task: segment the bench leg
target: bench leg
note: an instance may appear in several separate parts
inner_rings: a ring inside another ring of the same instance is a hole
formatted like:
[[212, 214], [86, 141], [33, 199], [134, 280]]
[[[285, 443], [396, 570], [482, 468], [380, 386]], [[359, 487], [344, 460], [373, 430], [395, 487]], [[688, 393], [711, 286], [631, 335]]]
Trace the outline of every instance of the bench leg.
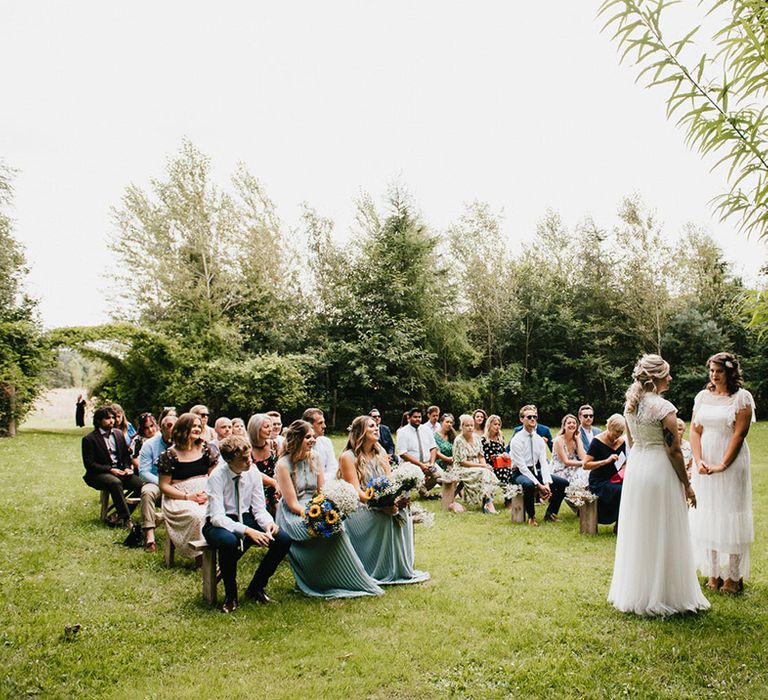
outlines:
[[207, 548], [202, 555], [202, 566], [201, 570], [202, 578], [202, 591], [204, 599], [212, 605], [216, 605], [217, 601], [216, 561], [216, 550], [212, 548]]
[[455, 499], [456, 488], [458, 484], [457, 482], [444, 482], [441, 486], [441, 505], [443, 509], [448, 509]]
[[169, 568], [173, 567], [174, 563], [175, 553], [175, 548], [167, 532], [164, 542], [164, 560], [165, 566]]

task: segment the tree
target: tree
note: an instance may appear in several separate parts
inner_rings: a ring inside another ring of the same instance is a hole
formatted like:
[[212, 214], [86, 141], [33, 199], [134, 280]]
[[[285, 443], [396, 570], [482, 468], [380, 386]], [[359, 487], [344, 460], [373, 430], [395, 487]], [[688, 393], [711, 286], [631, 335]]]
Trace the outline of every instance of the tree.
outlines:
[[231, 179], [233, 192], [220, 191], [212, 182], [210, 159], [185, 140], [178, 156], [168, 161], [166, 179], [152, 179], [149, 193], [135, 186], [128, 187], [120, 207], [112, 210], [117, 232], [110, 243], [120, 262], [118, 273], [121, 293], [137, 320], [185, 339], [185, 345], [206, 358], [238, 356], [243, 350], [275, 349], [275, 332], [295, 296], [287, 250], [275, 209], [259, 182], [241, 164]]
[[42, 387], [44, 374], [50, 363], [51, 356], [42, 336], [39, 320], [37, 316], [37, 302], [24, 292], [24, 280], [28, 272], [22, 248], [12, 235], [12, 221], [8, 210], [12, 202], [12, 179], [15, 172], [0, 160], [0, 435], [15, 436], [18, 422], [27, 414]]

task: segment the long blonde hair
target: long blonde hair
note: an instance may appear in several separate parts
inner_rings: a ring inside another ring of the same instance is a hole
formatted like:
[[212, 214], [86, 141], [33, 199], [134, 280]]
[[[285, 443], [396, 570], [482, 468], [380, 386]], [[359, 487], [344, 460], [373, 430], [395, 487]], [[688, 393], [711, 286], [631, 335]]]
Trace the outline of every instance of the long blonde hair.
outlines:
[[[374, 420], [368, 415], [360, 415], [353, 420], [347, 442], [343, 451], [351, 451], [355, 457], [355, 469], [360, 485], [364, 486], [366, 482], [365, 475], [365, 468], [371, 455], [365, 453], [363, 449], [368, 422]], [[373, 451], [374, 457], [381, 467], [384, 472], [388, 471], [389, 461], [387, 454], [377, 441], [373, 446]], [[337, 474], [337, 478], [342, 478], [340, 468]]]
[[634, 413], [642, 396], [647, 393], [657, 393], [655, 380], [665, 379], [670, 374], [670, 366], [662, 357], [656, 354], [646, 354], [639, 359], [632, 373], [633, 382], [627, 390], [626, 395], [625, 412]]
[[[286, 459], [289, 464], [291, 478], [295, 486], [297, 469], [296, 470], [297, 459], [301, 453], [303, 446], [303, 442], [305, 438], [313, 428], [309, 422], [302, 420], [294, 420], [287, 429], [285, 435], [285, 441], [282, 459]], [[314, 451], [310, 450], [306, 458], [309, 464], [312, 473], [317, 474], [318, 470], [315, 458]]]
[[505, 443], [504, 437], [501, 428], [502, 424], [500, 416], [495, 414], [488, 415], [485, 425], [484, 436], [489, 441], [491, 440], [490, 433], [490, 428], [491, 424], [494, 419], [498, 419], [499, 423], [499, 431], [497, 436], [496, 441], [503, 443]]

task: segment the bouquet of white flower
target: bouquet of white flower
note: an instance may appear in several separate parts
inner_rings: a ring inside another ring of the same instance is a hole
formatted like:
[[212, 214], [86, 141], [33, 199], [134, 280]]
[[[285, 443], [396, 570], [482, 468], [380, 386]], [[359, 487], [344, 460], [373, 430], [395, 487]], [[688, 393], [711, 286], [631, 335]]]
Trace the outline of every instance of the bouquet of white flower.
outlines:
[[510, 500], [515, 497], [521, 495], [523, 492], [522, 486], [515, 484], [505, 484], [503, 487], [504, 498]]
[[597, 500], [597, 495], [593, 494], [587, 487], [581, 484], [570, 484], [565, 491], [565, 497], [568, 502], [573, 504], [577, 508]]
[[392, 471], [391, 482], [395, 489], [396, 496], [402, 495], [419, 488], [424, 484], [424, 475], [420, 467], [411, 463], [403, 462], [394, 467]]

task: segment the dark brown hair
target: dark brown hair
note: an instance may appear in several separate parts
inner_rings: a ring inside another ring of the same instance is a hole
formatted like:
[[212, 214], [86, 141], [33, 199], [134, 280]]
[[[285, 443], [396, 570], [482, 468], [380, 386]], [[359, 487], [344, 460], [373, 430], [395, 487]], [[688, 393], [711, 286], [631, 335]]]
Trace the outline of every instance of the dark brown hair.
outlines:
[[[710, 363], [714, 363], [723, 366], [726, 377], [726, 385], [728, 393], [733, 396], [743, 384], [743, 376], [738, 359], [732, 354], [728, 352], [719, 352], [708, 358], [705, 365], [709, 371]], [[715, 389], [715, 385], [710, 380], [706, 388], [711, 391]]]
[[[188, 450], [192, 448], [195, 444], [191, 440], [191, 430], [197, 420], [202, 428], [202, 420], [200, 416], [193, 413], [189, 412], [181, 415], [173, 426], [172, 435], [172, 440], [173, 444], [177, 449]], [[200, 444], [204, 441], [200, 437], [195, 443]]]

